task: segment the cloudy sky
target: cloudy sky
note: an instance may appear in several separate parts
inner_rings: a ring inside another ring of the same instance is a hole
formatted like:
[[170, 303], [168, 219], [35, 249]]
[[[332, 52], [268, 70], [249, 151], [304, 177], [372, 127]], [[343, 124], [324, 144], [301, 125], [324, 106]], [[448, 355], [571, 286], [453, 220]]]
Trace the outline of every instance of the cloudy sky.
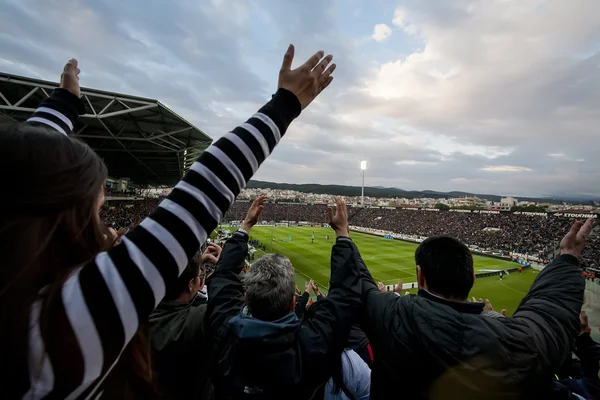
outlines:
[[332, 85], [302, 114], [255, 178], [289, 183], [336, 183], [360, 186], [359, 160], [368, 159], [367, 184], [411, 189], [456, 190], [513, 195], [586, 195], [600, 197], [600, 0], [587, 0], [233, 0], [0, 0], [0, 71], [55, 80], [66, 60], [74, 56], [80, 60], [82, 86], [157, 98], [215, 138], [236, 126], [265, 102], [276, 89], [277, 71], [288, 43], [296, 44], [296, 66], [319, 49], [333, 54], [338, 67]]

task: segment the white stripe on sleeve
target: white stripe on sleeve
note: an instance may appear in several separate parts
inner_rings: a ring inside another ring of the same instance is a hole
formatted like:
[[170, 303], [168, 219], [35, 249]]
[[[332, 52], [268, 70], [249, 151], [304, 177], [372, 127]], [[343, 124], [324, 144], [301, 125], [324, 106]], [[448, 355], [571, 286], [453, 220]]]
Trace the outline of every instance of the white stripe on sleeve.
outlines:
[[[102, 275], [117, 309], [124, 329], [125, 340], [128, 341], [132, 338], [136, 331], [138, 326], [138, 318], [136, 309], [132, 298], [116, 267], [106, 251], [97, 255], [95, 262], [101, 275]], [[158, 272], [154, 275], [149, 277], [142, 270], [143, 277], [150, 283], [154, 281], [148, 279], [158, 279], [159, 283], [162, 278]], [[123, 243], [129, 240], [124, 236], [120, 239]], [[128, 247], [128, 253], [131, 254], [131, 252]]]
[[243, 140], [238, 136], [231, 132], [224, 135], [224, 138], [232, 142], [243, 154], [251, 166], [253, 174], [257, 171], [259, 166], [258, 162], [253, 152]]
[[242, 173], [236, 164], [231, 160], [229, 156], [216, 146], [212, 146], [204, 151], [211, 154], [219, 160], [227, 169], [237, 181], [239, 190], [243, 189], [246, 183], [244, 177]]
[[202, 226], [193, 216], [190, 212], [178, 204], [172, 201], [167, 198], [160, 203], [159, 207], [166, 209], [177, 216], [181, 220], [190, 228], [199, 242], [202, 243], [206, 240], [207, 236], [206, 230]]
[[49, 126], [66, 136], [68, 136], [64, 129], [54, 122], [44, 118], [38, 117], [32, 117], [27, 120], [27, 122], [37, 122], [45, 124]]
[[192, 196], [205, 207], [210, 214], [217, 222], [221, 220], [222, 214], [220, 210], [208, 196], [201, 191], [196, 187], [184, 181], [180, 181], [175, 187], [191, 195]]
[[103, 358], [103, 350], [100, 337], [95, 327], [94, 321], [89, 311], [80, 285], [79, 276], [81, 269], [78, 269], [65, 283], [62, 288], [63, 305], [65, 310], [66, 315], [72, 327], [79, 344], [83, 358], [83, 378], [81, 383], [70, 396], [76, 397], [83, 392], [102, 374]]
[[[121, 236], [121, 243], [126, 246], [129, 256], [138, 268], [150, 286], [154, 295], [154, 306], [156, 307], [165, 296], [166, 290], [165, 285], [165, 281], [153, 262], [149, 260], [146, 256], [131, 240], [127, 239], [127, 236]], [[148, 225], [158, 226], [164, 230], [164, 228], [155, 221], [145, 218], [140, 225], [149, 230]], [[134, 328], [134, 334], [137, 327], [137, 317], [136, 320], [136, 324], [131, 326]], [[150, 232], [159, 240], [161, 240], [155, 232]], [[164, 247], [168, 247], [166, 243]], [[133, 337], [133, 333], [129, 338]]]
[[276, 124], [273, 122], [271, 118], [264, 114], [259, 112], [252, 116], [260, 120], [268, 126], [271, 130], [274, 136], [276, 142], [277, 144], [281, 140], [281, 136], [280, 131]]
[[[183, 269], [187, 266], [188, 258], [184, 250], [181, 245], [173, 235], [173, 234], [166, 229], [156, 221], [150, 218], [145, 218], [139, 226], [143, 227], [159, 241], [173, 257], [178, 267], [178, 275], [182, 273]], [[142, 261], [150, 262], [141, 252], [138, 248], [135, 252], [129, 252], [130, 257], [135, 260], [136, 254], [137, 252], [138, 260]], [[157, 305], [162, 300], [161, 296], [156, 302]], [[161, 279], [161, 283], [164, 289], [164, 281]]]
[[216, 174], [203, 164], [196, 161], [191, 165], [190, 169], [202, 176], [210, 182], [222, 195], [226, 197], [230, 205], [234, 202], [235, 198], [234, 194], [231, 191], [220, 179]]
[[264, 136], [257, 128], [253, 126], [248, 123], [244, 123], [240, 126], [253, 135], [259, 143], [261, 147], [263, 149], [265, 160], [269, 155], [270, 153], [268, 144], [265, 137]]
[[73, 129], [73, 124], [70, 119], [58, 111], [47, 107], [38, 107], [35, 111], [35, 113], [40, 112], [42, 112], [50, 114], [58, 118], [72, 131]]

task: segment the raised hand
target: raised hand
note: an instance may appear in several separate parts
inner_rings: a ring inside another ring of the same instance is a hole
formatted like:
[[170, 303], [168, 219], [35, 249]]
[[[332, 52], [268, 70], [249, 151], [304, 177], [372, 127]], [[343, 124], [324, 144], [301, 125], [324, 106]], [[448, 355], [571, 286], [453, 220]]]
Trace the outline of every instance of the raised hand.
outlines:
[[324, 296], [323, 292], [322, 294], [317, 284], [312, 280], [311, 281], [312, 285], [312, 289], [315, 295], [318, 296]]
[[255, 199], [248, 211], [246, 217], [242, 223], [240, 227], [248, 233], [252, 228], [258, 221], [264, 209], [264, 203], [267, 201], [266, 196], [262, 195]]
[[489, 299], [486, 299], [485, 302], [484, 310], [487, 311], [494, 311], [494, 309]]
[[347, 209], [345, 204], [340, 197], [335, 197], [335, 202], [336, 206], [335, 213], [331, 207], [327, 208], [328, 223], [334, 230], [337, 236], [349, 237], [348, 216]]
[[387, 291], [386, 286], [382, 283], [384, 282], [378, 282], [378, 287], [379, 291], [385, 293]]
[[59, 87], [66, 89], [70, 92], [78, 97], [80, 97], [79, 75], [80, 71], [78, 67], [78, 61], [75, 59], [71, 59], [65, 65], [62, 73]]
[[594, 218], [589, 218], [586, 222], [576, 221], [572, 226], [569, 232], [565, 235], [560, 244], [560, 248], [561, 254], [570, 254], [577, 258], [581, 256], [582, 250], [586, 243], [593, 226]]
[[212, 263], [215, 264], [217, 263], [221, 253], [222, 249], [222, 248], [214, 243], [210, 243], [202, 255], [201, 260], [202, 264]]
[[301, 297], [302, 293], [296, 284], [295, 289], [295, 295], [299, 297], [300, 295]]
[[279, 74], [278, 88], [282, 88], [290, 91], [296, 95], [303, 109], [307, 107], [325, 88], [327, 88], [333, 79], [331, 75], [336, 68], [336, 64], [332, 64], [328, 69], [327, 67], [334, 57], [330, 54], [323, 58], [325, 52], [321, 51], [316, 53], [311, 57], [301, 66], [295, 69], [291, 70], [295, 50], [294, 46], [290, 44], [285, 54]]
[[400, 279], [397, 285], [394, 285], [394, 292], [395, 292], [400, 295], [402, 295], [403, 285], [402, 279], [401, 281]]
[[309, 294], [312, 288], [314, 283], [313, 280], [309, 280], [311, 281], [307, 281], [305, 285], [305, 292]]

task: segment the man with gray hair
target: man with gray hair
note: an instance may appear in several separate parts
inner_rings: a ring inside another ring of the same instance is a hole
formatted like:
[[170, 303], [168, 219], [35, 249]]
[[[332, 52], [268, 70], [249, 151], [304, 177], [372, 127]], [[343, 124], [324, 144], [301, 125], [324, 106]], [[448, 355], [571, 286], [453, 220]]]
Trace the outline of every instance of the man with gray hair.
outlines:
[[279, 254], [265, 255], [254, 263], [243, 278], [239, 277], [248, 248], [248, 234], [262, 213], [266, 199], [262, 195], [253, 202], [241, 227], [225, 245], [209, 287], [210, 294], [204, 322], [206, 331], [212, 340], [211, 371], [217, 399], [310, 399], [321, 389], [321, 393], [339, 362], [351, 325], [355, 323], [360, 307], [359, 297], [360, 291], [359, 280], [358, 251], [349, 237], [348, 220], [346, 207], [340, 199], [336, 199], [336, 212], [328, 209], [328, 221], [338, 237], [332, 251], [329, 295], [321, 301], [310, 316], [300, 322], [294, 311], [296, 301], [293, 265], [288, 258]]

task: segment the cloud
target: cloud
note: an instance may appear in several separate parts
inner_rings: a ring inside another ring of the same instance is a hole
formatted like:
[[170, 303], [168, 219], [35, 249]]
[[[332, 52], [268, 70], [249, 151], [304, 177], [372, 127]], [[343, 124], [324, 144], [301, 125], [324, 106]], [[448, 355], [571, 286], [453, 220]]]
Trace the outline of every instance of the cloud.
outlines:
[[504, 165], [499, 165], [497, 166], [490, 166], [482, 167], [481, 169], [482, 171], [497, 172], [529, 172], [532, 170], [529, 168], [520, 166]]
[[[480, 2], [473, 0], [405, 0], [400, 8], [395, 1], [385, 0], [366, 7], [357, 0], [324, 0], [312, 3], [289, 0], [214, 0], [203, 2], [153, 2], [151, 7], [139, 7], [138, 3], [107, 0], [80, 2], [5, 0], [0, 18], [0, 71], [57, 81], [64, 61], [74, 56], [80, 60], [82, 85], [158, 99], [214, 137], [220, 136], [253, 114], [277, 90], [277, 75], [283, 53], [290, 42], [296, 45], [295, 67], [321, 49], [333, 54], [338, 66], [333, 84], [293, 123], [278, 148], [259, 171], [256, 178], [283, 182], [361, 184], [360, 159], [369, 160], [366, 184], [414, 189], [454, 190], [535, 196], [562, 193], [595, 193], [600, 199], [600, 161], [596, 153], [600, 143], [596, 131], [600, 123], [599, 26], [600, 1], [580, 0], [576, 8], [566, 1], [521, 0]], [[60, 30], [54, 21], [62, 21]]]
[[392, 33], [392, 29], [387, 25], [382, 23], [375, 25], [372, 37], [374, 40], [379, 42], [384, 40], [389, 37]]

